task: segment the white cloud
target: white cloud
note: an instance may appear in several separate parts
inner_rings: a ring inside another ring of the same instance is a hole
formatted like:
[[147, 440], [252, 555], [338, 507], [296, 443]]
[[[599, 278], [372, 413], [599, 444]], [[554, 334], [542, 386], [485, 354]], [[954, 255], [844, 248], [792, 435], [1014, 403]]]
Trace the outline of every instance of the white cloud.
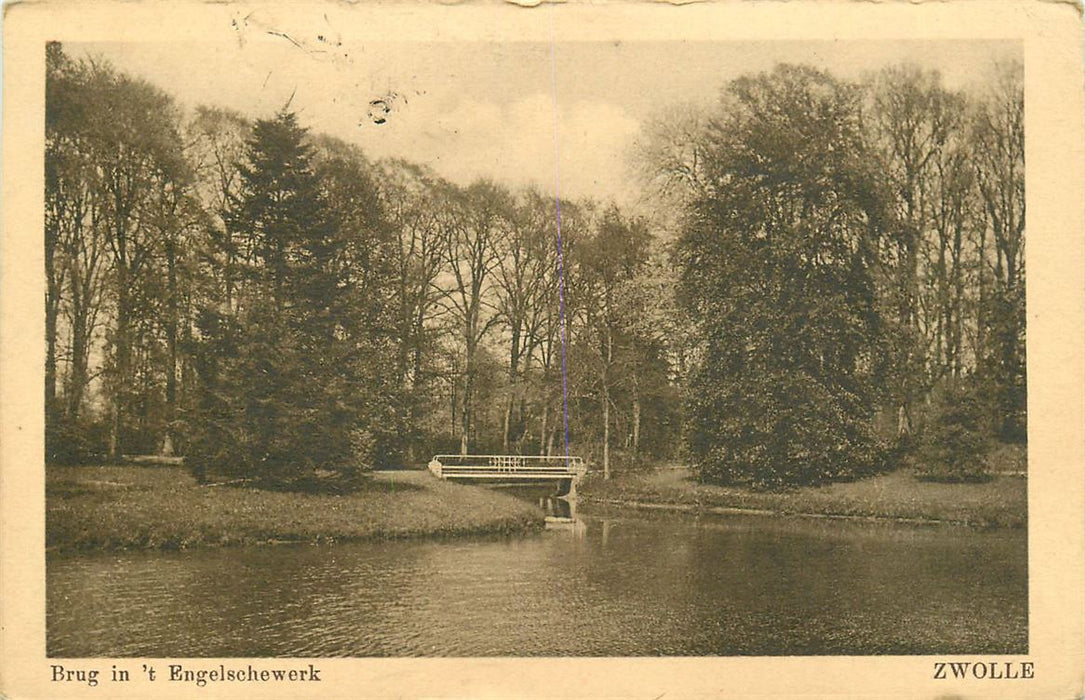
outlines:
[[[355, 41], [335, 47], [336, 60], [301, 52], [292, 42], [278, 36], [239, 44], [231, 33], [227, 42], [139, 42], [80, 45], [72, 50], [105, 56], [126, 72], [146, 77], [188, 105], [209, 104], [231, 107], [252, 118], [269, 117], [290, 100], [304, 125], [360, 145], [371, 158], [397, 157], [428, 164], [447, 178], [463, 184], [481, 176], [514, 185], [533, 183], [552, 193], [558, 162], [561, 194], [570, 197], [616, 198], [627, 204], [635, 199], [625, 156], [639, 132], [638, 120], [651, 119], [666, 104], [714, 102], [722, 85], [743, 73], [770, 69], [776, 61], [813, 62], [847, 78], [905, 59], [943, 70], [949, 84], [984, 78], [993, 57], [1020, 55], [1019, 43], [962, 41], [932, 42], [567, 42], [435, 42], [431, 43]], [[373, 124], [370, 101], [394, 95], [385, 124]], [[550, 89], [556, 76], [558, 83], [557, 108]]]
[[562, 196], [572, 197], [626, 197], [625, 153], [640, 127], [636, 120], [619, 107], [601, 102], [580, 102], [555, 106], [551, 96], [537, 93], [505, 104], [468, 99], [442, 105], [439, 100], [411, 99], [394, 107], [385, 124], [362, 125], [361, 144], [373, 157], [396, 156], [428, 164], [447, 179], [463, 184], [484, 177], [515, 185], [533, 184], [552, 194], [555, 186], [555, 163], [561, 164], [558, 176]]

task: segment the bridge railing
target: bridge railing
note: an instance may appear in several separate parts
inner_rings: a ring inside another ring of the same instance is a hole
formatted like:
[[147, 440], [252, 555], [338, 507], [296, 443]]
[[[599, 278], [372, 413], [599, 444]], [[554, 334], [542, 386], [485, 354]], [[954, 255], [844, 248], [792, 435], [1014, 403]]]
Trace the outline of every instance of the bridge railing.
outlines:
[[573, 456], [503, 455], [445, 455], [435, 455], [428, 465], [431, 472], [439, 478], [459, 477], [464, 478], [566, 478], [583, 476], [586, 471], [586, 464], [582, 458]]

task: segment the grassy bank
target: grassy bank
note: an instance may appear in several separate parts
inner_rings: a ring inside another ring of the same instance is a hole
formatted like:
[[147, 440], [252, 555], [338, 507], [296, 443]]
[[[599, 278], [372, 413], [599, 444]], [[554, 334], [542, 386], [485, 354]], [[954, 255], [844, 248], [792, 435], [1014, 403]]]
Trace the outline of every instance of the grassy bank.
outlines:
[[948, 484], [918, 481], [908, 469], [856, 481], [817, 487], [806, 487], [780, 493], [754, 491], [742, 488], [697, 484], [685, 468], [664, 468], [649, 473], [624, 475], [606, 481], [594, 474], [580, 486], [582, 500], [648, 506], [671, 506], [689, 510], [734, 509], [779, 514], [841, 516], [947, 522], [980, 527], [1023, 528], [1027, 522], [1026, 478], [1000, 475], [985, 483]]
[[99, 467], [49, 467], [46, 472], [46, 545], [51, 550], [166, 548], [253, 544], [276, 542], [327, 542], [347, 540], [517, 532], [542, 527], [544, 514], [532, 505], [502, 493], [435, 480], [426, 472], [388, 472], [376, 474], [368, 487], [347, 496], [273, 492], [227, 486], [200, 486], [180, 467], [103, 466]]

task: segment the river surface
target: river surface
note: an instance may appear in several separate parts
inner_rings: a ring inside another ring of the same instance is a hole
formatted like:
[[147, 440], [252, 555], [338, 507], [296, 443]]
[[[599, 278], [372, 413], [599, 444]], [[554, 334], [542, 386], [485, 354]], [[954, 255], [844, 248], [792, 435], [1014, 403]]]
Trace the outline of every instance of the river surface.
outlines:
[[694, 516], [599, 508], [579, 515], [577, 524], [525, 536], [326, 545], [285, 545], [168, 552], [135, 552], [49, 555], [47, 562], [47, 627], [49, 656], [251, 657], [278, 656], [560, 656], [1027, 653], [1027, 553], [1025, 532], [750, 516]]

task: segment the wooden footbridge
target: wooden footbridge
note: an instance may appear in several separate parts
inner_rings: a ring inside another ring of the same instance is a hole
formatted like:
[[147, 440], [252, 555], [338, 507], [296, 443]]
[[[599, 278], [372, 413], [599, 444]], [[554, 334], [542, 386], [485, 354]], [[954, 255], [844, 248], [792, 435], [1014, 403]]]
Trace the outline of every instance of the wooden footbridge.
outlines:
[[497, 455], [436, 455], [429, 463], [428, 468], [437, 478], [460, 480], [485, 480], [512, 483], [534, 483], [557, 482], [559, 495], [575, 498], [577, 484], [587, 471], [583, 458], [571, 456]]

